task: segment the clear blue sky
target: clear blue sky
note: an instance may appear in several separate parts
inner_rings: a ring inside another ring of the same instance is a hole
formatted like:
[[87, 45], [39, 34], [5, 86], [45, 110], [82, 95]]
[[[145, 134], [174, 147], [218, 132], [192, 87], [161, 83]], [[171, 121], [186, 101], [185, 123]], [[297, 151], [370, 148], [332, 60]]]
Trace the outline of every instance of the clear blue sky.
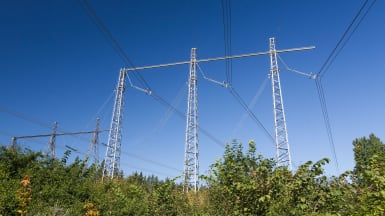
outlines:
[[[2, 30], [0, 36], [0, 145], [8, 145], [12, 136], [43, 134], [50, 133], [53, 121], [59, 121], [59, 131], [82, 131], [93, 130], [96, 116], [101, 117], [101, 129], [108, 129], [110, 122], [113, 103], [111, 99], [118, 77], [119, 69], [125, 65], [110, 43], [90, 18], [77, 0], [61, 1], [21, 1], [2, 1], [0, 9], [0, 25]], [[197, 48], [197, 58], [222, 57], [225, 52], [221, 0], [205, 1], [111, 1], [89, 0], [92, 6], [135, 65], [140, 66], [189, 60], [191, 47]], [[385, 2], [378, 0], [323, 78], [325, 93], [340, 172], [354, 168], [352, 142], [355, 138], [375, 134], [385, 141], [384, 83], [385, 79]], [[282, 0], [266, 1], [251, 1], [231, 1], [231, 15], [232, 53], [239, 54], [269, 50], [269, 37], [276, 37], [276, 49], [282, 49], [314, 45], [316, 50], [282, 54], [281, 56], [289, 66], [304, 72], [317, 73], [364, 1], [286, 1]], [[126, 174], [139, 170], [146, 174], [153, 173], [161, 178], [178, 176], [183, 168], [185, 121], [152, 98], [131, 88], [126, 88], [125, 97], [123, 140], [121, 166]], [[283, 93], [293, 164], [297, 166], [309, 160], [315, 161], [325, 157], [333, 158], [325, 127], [314, 81], [287, 71], [280, 62]], [[255, 140], [258, 149], [265, 157], [274, 157], [275, 151], [274, 146], [259, 127], [249, 117], [244, 118], [245, 112], [226, 89], [204, 80], [200, 75], [198, 84], [199, 100], [199, 125], [223, 143], [229, 142], [234, 138], [245, 144], [251, 139]], [[152, 89], [184, 113], [186, 109], [188, 65], [140, 72]], [[270, 63], [268, 56], [233, 60], [233, 86], [247, 103], [251, 101], [267, 77]], [[273, 134], [273, 118], [271, 84], [270, 79], [252, 109], [267, 129]], [[213, 161], [222, 155], [224, 149], [200, 132], [199, 136], [200, 170], [203, 175]], [[57, 156], [61, 157], [66, 145], [80, 150], [74, 156], [85, 157], [91, 136], [57, 138]], [[220, 81], [225, 80], [225, 62], [199, 64], [206, 75]], [[19, 144], [32, 149], [46, 151], [49, 138], [30, 140], [20, 140]], [[333, 160], [327, 167], [327, 175], [337, 174]], [[171, 169], [150, 163], [149, 160], [175, 168]], [[108, 135], [100, 135], [100, 141], [106, 144]], [[100, 158], [104, 158], [105, 148], [100, 146]], [[133, 83], [142, 87], [139, 81], [132, 77]]]

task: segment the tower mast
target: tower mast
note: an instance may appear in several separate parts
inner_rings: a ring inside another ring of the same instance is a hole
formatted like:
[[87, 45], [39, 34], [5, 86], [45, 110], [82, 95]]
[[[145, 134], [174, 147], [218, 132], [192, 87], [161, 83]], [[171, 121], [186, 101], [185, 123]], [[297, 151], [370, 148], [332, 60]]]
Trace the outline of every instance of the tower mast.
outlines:
[[124, 69], [120, 69], [119, 78], [116, 89], [116, 93], [111, 124], [109, 134], [108, 142], [106, 151], [103, 172], [103, 179], [106, 175], [112, 179], [119, 173], [120, 169], [120, 161], [122, 138], [122, 134], [123, 112], [123, 108], [125, 84], [126, 71]]
[[55, 158], [55, 143], [57, 130], [58, 122], [55, 121], [53, 127], [53, 129], [49, 143], [49, 147], [50, 153], [51, 158]]
[[270, 70], [270, 77], [272, 81], [273, 108], [274, 116], [275, 137], [276, 155], [276, 161], [278, 166], [286, 166], [290, 169], [292, 169], [291, 158], [286, 123], [282, 93], [280, 81], [279, 71], [277, 57], [277, 52], [275, 48], [275, 39], [270, 37], [270, 61], [271, 65]]
[[87, 158], [89, 158], [92, 154], [93, 156], [93, 160], [94, 164], [98, 164], [99, 162], [99, 151], [98, 147], [99, 139], [99, 132], [100, 134], [99, 126], [100, 120], [98, 117], [96, 120], [96, 125], [94, 133], [93, 131], [93, 135], [87, 154]]
[[197, 91], [196, 56], [196, 48], [192, 48], [191, 51], [190, 68], [188, 86], [188, 94], [186, 122], [186, 137], [185, 144], [184, 167], [184, 176], [183, 189], [185, 193], [191, 190], [197, 191], [199, 186], [199, 182], [198, 178], [199, 174], [198, 149], [198, 134], [197, 117], [198, 119], [197, 110]]

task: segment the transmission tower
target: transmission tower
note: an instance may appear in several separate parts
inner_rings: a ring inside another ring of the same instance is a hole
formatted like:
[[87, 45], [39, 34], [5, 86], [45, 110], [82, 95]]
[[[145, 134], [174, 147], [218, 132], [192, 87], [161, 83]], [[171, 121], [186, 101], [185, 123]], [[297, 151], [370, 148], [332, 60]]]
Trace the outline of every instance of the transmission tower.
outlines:
[[98, 117], [96, 120], [96, 125], [95, 129], [87, 154], [87, 158], [89, 158], [92, 154], [93, 156], [94, 164], [98, 164], [99, 162], [99, 153], [98, 149], [99, 137], [100, 130], [99, 129], [99, 124], [100, 120]]
[[51, 158], [55, 158], [55, 144], [57, 129], [58, 122], [54, 122], [53, 129], [49, 143], [49, 147], [50, 153]]
[[[190, 64], [190, 69], [188, 85], [188, 99], [186, 121], [185, 151], [183, 181], [183, 189], [186, 193], [191, 190], [197, 191], [199, 187], [198, 138], [197, 107], [197, 76], [196, 71], [198, 63], [225, 60], [264, 55], [270, 54], [271, 58], [271, 74], [273, 89], [274, 112], [275, 122], [275, 129], [277, 153], [277, 160], [279, 165], [286, 165], [291, 169], [291, 162], [288, 143], [285, 118], [281, 93], [277, 60], [277, 53], [282, 53], [314, 49], [314, 46], [279, 50], [275, 50], [274, 38], [270, 38], [270, 51], [250, 53], [237, 55], [202, 59], [196, 60], [196, 48], [192, 48], [190, 60], [178, 62], [146, 66], [121, 69], [118, 84], [116, 90], [116, 95], [111, 126], [103, 170], [103, 177], [108, 175], [111, 179], [119, 172], [120, 156], [120, 151], [122, 139], [122, 135], [121, 131], [122, 127], [123, 101], [125, 86], [125, 79], [127, 75], [130, 87], [148, 94], [152, 95], [151, 89], [143, 89], [132, 84], [127, 73], [131, 71], [135, 71], [188, 64]], [[226, 84], [205, 77], [203, 78], [226, 87]], [[158, 96], [152, 96], [158, 100], [162, 98]]]
[[108, 141], [105, 157], [104, 165], [103, 170], [103, 179], [106, 175], [112, 179], [119, 173], [120, 169], [120, 160], [122, 139], [123, 107], [125, 84], [126, 71], [124, 69], [120, 69], [119, 77], [116, 89], [116, 94], [113, 111]]
[[272, 81], [273, 108], [274, 114], [275, 139], [276, 153], [276, 160], [278, 166], [285, 166], [290, 169], [292, 168], [290, 151], [287, 131], [283, 100], [282, 95], [279, 72], [277, 56], [277, 52], [275, 48], [275, 38], [270, 38], [270, 62], [271, 60], [270, 74], [269, 75]]
[[192, 48], [191, 51], [190, 68], [188, 84], [188, 101], [187, 105], [186, 126], [185, 154], [184, 159], [184, 176], [183, 189], [185, 193], [191, 190], [197, 191], [199, 186], [199, 182], [198, 178], [199, 174], [198, 149], [198, 134], [197, 117], [198, 119], [197, 110], [197, 80], [196, 67], [197, 63], [196, 58], [196, 48]]

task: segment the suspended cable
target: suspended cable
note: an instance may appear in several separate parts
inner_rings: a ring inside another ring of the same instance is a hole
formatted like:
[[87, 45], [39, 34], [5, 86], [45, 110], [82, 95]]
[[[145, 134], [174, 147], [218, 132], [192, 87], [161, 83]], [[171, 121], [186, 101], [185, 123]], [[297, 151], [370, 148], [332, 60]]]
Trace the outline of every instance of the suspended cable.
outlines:
[[126, 154], [126, 155], [139, 160], [156, 165], [160, 167], [161, 167], [172, 170], [182, 173], [180, 172], [184, 172], [183, 171], [179, 169], [162, 163], [154, 161], [154, 160], [147, 159], [143, 157], [133, 154], [125, 152], [121, 152], [124, 154]]
[[[231, 26], [231, 1], [229, 0], [221, 0], [222, 14], [222, 21], [224, 33], [224, 40], [225, 56], [231, 56], [232, 54], [232, 42], [231, 35], [232, 37], [231, 31], [232, 33]], [[225, 61], [226, 73], [227, 83], [231, 85], [232, 83], [232, 60], [230, 59], [226, 59]]]
[[207, 77], [199, 65], [200, 64], [195, 64], [198, 66], [198, 70], [199, 70], [203, 78], [206, 80], [219, 85], [226, 88], [230, 85], [224, 81], [221, 82], [208, 77]]
[[[177, 114], [177, 116], [184, 120], [186, 119], [186, 115], [184, 114], [161, 97], [155, 93], [152, 93], [151, 96], [161, 104], [163, 105], [172, 111]], [[214, 136], [206, 130], [200, 126], [198, 126], [199, 131], [210, 139], [216, 144], [221, 147], [223, 147], [225, 146], [222, 141], [221, 141]]]
[[[173, 113], [174, 113], [171, 107], [168, 107], [167, 109], [162, 116], [160, 120], [159, 125], [152, 129], [153, 130], [149, 133], [151, 134], [147, 134], [144, 139], [139, 145], [141, 145], [147, 142], [154, 134], [162, 129], [166, 124], [170, 118]], [[174, 99], [172, 103], [172, 106], [175, 107], [181, 102], [183, 93], [185, 89], [185, 85], [183, 85], [178, 92]]]
[[[127, 64], [131, 67], [130, 71], [134, 71], [134, 75], [139, 79], [146, 88], [148, 92], [151, 92], [151, 96], [157, 101], [169, 109], [178, 114], [178, 116], [185, 118], [185, 115], [183, 114], [174, 107], [159, 95], [151, 89], [149, 85], [146, 81], [141, 75], [140, 73], [135, 73], [136, 69], [133, 63], [129, 58], [112, 34], [108, 29], [104, 23], [96, 13], [92, 6], [88, 2], [87, 0], [83, 0], [84, 4], [82, 6], [90, 17], [97, 25], [102, 31], [102, 32], [109, 40], [114, 49], [125, 62]], [[223, 147], [222, 142], [217, 139], [212, 135], [205, 130], [199, 127], [200, 131], [214, 141], [214, 142]], [[182, 63], [185, 64], [185, 62]]]
[[34, 124], [40, 126], [44, 128], [49, 128], [50, 130], [52, 126], [42, 121], [32, 117], [26, 115], [19, 112], [14, 111], [4, 107], [0, 107], [0, 112], [3, 112], [18, 118], [23, 120]]
[[[329, 141], [332, 151], [333, 156], [335, 163], [337, 173], [339, 173], [339, 167], [336, 154], [334, 140], [333, 136], [329, 117], [326, 102], [324, 91], [322, 84], [322, 78], [328, 70], [339, 54], [346, 45], [352, 36], [356, 31], [369, 12], [372, 8], [376, 0], [373, 1], [367, 9], [363, 16], [361, 17], [356, 25], [355, 24], [357, 20], [362, 13], [369, 1], [366, 0], [362, 5], [350, 23], [345, 31], [322, 66], [317, 74], [317, 78], [315, 79], [316, 83], [317, 91], [320, 103], [325, 125]], [[351, 31], [352, 27], [354, 30]]]
[[301, 75], [311, 79], [316, 79], [316, 75], [311, 73], [306, 73], [299, 71], [295, 69], [290, 68], [286, 63], [280, 56], [280, 55], [277, 54], [277, 56], [279, 59], [283, 64], [286, 69], [287, 70]]
[[[134, 68], [135, 68], [135, 66], [131, 60], [111, 32], [107, 27], [100, 17], [99, 17], [94, 9], [91, 5], [87, 0], [81, 0], [81, 5], [85, 12], [96, 25], [109, 42], [110, 44], [119, 56], [124, 62], [127, 66]], [[148, 89], [150, 89], [148, 84], [141, 74], [135, 71], [134, 70], [134, 75], [141, 83], [144, 86]]]
[[0, 135], [10, 137], [14, 137], [14, 135], [10, 133], [4, 131], [0, 131]]
[[[228, 0], [228, 11], [228, 42], [229, 56], [233, 55], [232, 54], [232, 21], [231, 4], [231, 0]], [[228, 82], [231, 86], [232, 84], [232, 59], [228, 59], [229, 63], [229, 67], [228, 65], [229, 71], [229, 78]]]
[[[196, 63], [207, 62], [224, 60], [229, 59], [235, 59], [247, 57], [252, 57], [271, 54], [270, 53], [270, 51], [266, 51], [262, 52], [258, 52], [243, 54], [228, 56], [217, 57], [204, 59], [196, 59]], [[165, 67], [176, 66], [188, 64], [192, 63], [189, 61], [182, 61], [180, 62], [169, 63], [163, 64], [153, 65], [137, 67], [135, 68], [124, 68], [124, 70], [128, 72], [133, 71], [143, 70], [150, 69]], [[278, 50], [276, 50], [276, 53], [283, 53], [297, 51], [311, 50], [315, 48], [315, 46], [307, 46], [309, 47], [294, 48]]]
[[[374, 0], [365, 13], [359, 21], [354, 30], [350, 32], [351, 29], [354, 25], [364, 9], [369, 1], [365, 0], [365, 1], [360, 8], [348, 26], [328, 57], [324, 63], [321, 67], [317, 74], [318, 77], [322, 78], [327, 71], [327, 70], [334, 61], [334, 60], [338, 55], [340, 51], [344, 48], [347, 42], [350, 38], [355, 32], [358, 27], [366, 16], [368, 12], [369, 12], [376, 1], [377, 0]], [[344, 44], [343, 42], [348, 35], [348, 38]]]
[[[181, 170], [176, 168], [159, 162], [142, 157], [135, 154], [129, 153], [125, 151], [121, 151], [121, 153], [127, 156], [129, 156], [136, 159], [153, 164], [161, 167], [176, 171], [181, 172], [183, 171]], [[104, 143], [101, 144], [106, 147], [108, 146]]]
[[318, 94], [321, 106], [321, 108], [328, 137], [331, 150], [332, 150], [332, 154], [334, 161], [335, 166], [337, 174], [339, 174], [339, 166], [336, 153], [333, 135], [329, 117], [325, 98], [324, 91], [321, 80], [319, 79], [315, 79]]
[[106, 99], [103, 103], [98, 109], [89, 122], [87, 123], [86, 127], [87, 129], [90, 125], [92, 121], [93, 123], [98, 116], [99, 118], [99, 116], [103, 109], [105, 109], [107, 105], [111, 100], [113, 97], [115, 92], [113, 90], [111, 93]]
[[[52, 129], [52, 125], [50, 125], [44, 122], [34, 118], [18, 112], [10, 110], [6, 108], [2, 107], [0, 107], [0, 112], [4, 112], [9, 114], [13, 116], [23, 120], [34, 124], [51, 130]], [[89, 140], [83, 139], [80, 137], [76, 136], [76, 134], [72, 134], [70, 132], [69, 135], [80, 140], [89, 142]], [[67, 130], [57, 129], [58, 132], [63, 133], [68, 133], [68, 132], [65, 131]]]
[[131, 88], [132, 88], [145, 93], [149, 95], [153, 94], [152, 93], [152, 90], [150, 88], [144, 89], [137, 86], [133, 84], [129, 75], [127, 72], [125, 72]]
[[[256, 93], [248, 105], [249, 108], [252, 109], [253, 109], [262, 93], [266, 87], [269, 80], [267, 76], [260, 86]], [[236, 125], [236, 126], [233, 131], [233, 134], [236, 134], [241, 127], [245, 119], [247, 118], [248, 114], [246, 113], [244, 113]]]
[[[148, 159], [132, 154], [122, 151], [122, 153], [134, 158], [153, 164], [154, 164], [161, 167], [176, 171], [181, 172], [182, 172], [181, 170], [174, 167], [173, 167]], [[66, 144], [65, 145], [58, 143], [60, 144], [56, 144], [56, 147], [60, 149], [68, 149], [75, 153], [80, 154], [85, 156], [88, 154], [84, 152], [79, 150], [78, 149]], [[167, 174], [163, 173], [147, 169], [133, 166], [124, 163], [120, 163], [132, 168], [133, 168], [150, 172], [155, 173], [161, 174], [165, 176], [170, 176]], [[102, 144], [105, 146], [106, 146], [106, 144]]]
[[[50, 125], [42, 121], [26, 115], [22, 113], [18, 112], [2, 107], [0, 107], [0, 112], [2, 112], [6, 113], [23, 120], [34, 124], [51, 130], [52, 129], [52, 125]], [[62, 130], [58, 130], [58, 132], [66, 133], [66, 132]]]
[[237, 101], [242, 107], [253, 121], [261, 128], [266, 136], [274, 143], [274, 139], [272, 135], [270, 134], [266, 128], [261, 122], [250, 109], [246, 103], [241, 97], [238, 93], [233, 87], [230, 87], [228, 88], [230, 92], [234, 97]]
[[184, 84], [182, 86], [173, 100], [171, 104], [173, 106], [171, 107], [168, 107], [167, 109], [162, 117], [160, 121], [160, 126], [156, 129], [159, 130], [165, 126], [165, 125], [168, 121], [173, 113], [173, 109], [171, 108], [173, 107], [177, 107], [180, 103], [182, 99], [183, 94], [181, 94], [185, 92], [186, 89]]
[[330, 62], [326, 67], [324, 70], [324, 72], [321, 76], [321, 79], [324, 75], [329, 69], [343, 49], [347, 44], [360, 25], [372, 8], [376, 1], [377, 0], [374, 0], [368, 8], [364, 14], [360, 19], [357, 24], [351, 32], [347, 37], [347, 39], [345, 39], [343, 43], [334, 56], [330, 61]]
[[[271, 135], [259, 120], [250, 109], [249, 107], [232, 86], [225, 82], [220, 82], [218, 81], [207, 77], [199, 65], [200, 64], [197, 64], [198, 68], [200, 71], [204, 79], [219, 85], [223, 87], [228, 88], [230, 92], [234, 97], [241, 105], [245, 110], [247, 114], [251, 117], [253, 121], [257, 123], [265, 132], [269, 137], [273, 138]], [[267, 83], [267, 78], [265, 82]], [[263, 85], [266, 86], [266, 85], [267, 84]]]
[[[0, 131], [0, 135], [8, 137], [15, 137], [15, 135], [11, 133], [3, 131]], [[47, 143], [42, 143], [37, 141], [33, 139], [32, 138], [31, 142], [41, 145], [45, 146], [46, 144]], [[10, 141], [8, 144], [8, 146], [12, 146], [13, 143], [11, 139], [11, 143]], [[7, 144], [3, 143], [5, 144], [0, 144], [3, 145], [5, 145], [3, 146], [7, 145]]]
[[241, 105], [245, 110], [247, 114], [251, 117], [253, 121], [257, 123], [264, 131], [268, 136], [269, 137], [273, 138], [271, 135], [259, 120], [250, 109], [249, 107], [232, 86], [225, 82], [220, 82], [216, 80], [206, 77], [206, 76], [203, 71], [200, 67], [199, 64], [197, 64], [198, 68], [200, 71], [204, 79], [219, 85], [228, 89], [229, 89], [230, 92], [234, 97]]

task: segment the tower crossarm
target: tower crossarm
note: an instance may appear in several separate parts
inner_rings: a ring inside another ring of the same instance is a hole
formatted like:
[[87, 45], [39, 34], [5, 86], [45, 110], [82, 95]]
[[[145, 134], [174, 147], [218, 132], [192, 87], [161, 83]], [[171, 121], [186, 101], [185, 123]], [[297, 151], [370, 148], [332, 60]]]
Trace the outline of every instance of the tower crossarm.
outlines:
[[[269, 55], [271, 51], [266, 51], [262, 52], [258, 52], [228, 56], [218, 57], [203, 59], [196, 59], [196, 63], [207, 62], [224, 60], [229, 59], [235, 59], [240, 58], [257, 56], [264, 55]], [[148, 66], [144, 66], [132, 68], [124, 68], [125, 72], [130, 72], [140, 70], [152, 69], [157, 68], [175, 66], [189, 64], [192, 62], [190, 61], [180, 61], [182, 62], [177, 62], [171, 63], [152, 65]], [[315, 46], [306, 46], [308, 47], [294, 48], [288, 49], [276, 50], [276, 53], [282, 53], [298, 51], [302, 51], [315, 49]]]

